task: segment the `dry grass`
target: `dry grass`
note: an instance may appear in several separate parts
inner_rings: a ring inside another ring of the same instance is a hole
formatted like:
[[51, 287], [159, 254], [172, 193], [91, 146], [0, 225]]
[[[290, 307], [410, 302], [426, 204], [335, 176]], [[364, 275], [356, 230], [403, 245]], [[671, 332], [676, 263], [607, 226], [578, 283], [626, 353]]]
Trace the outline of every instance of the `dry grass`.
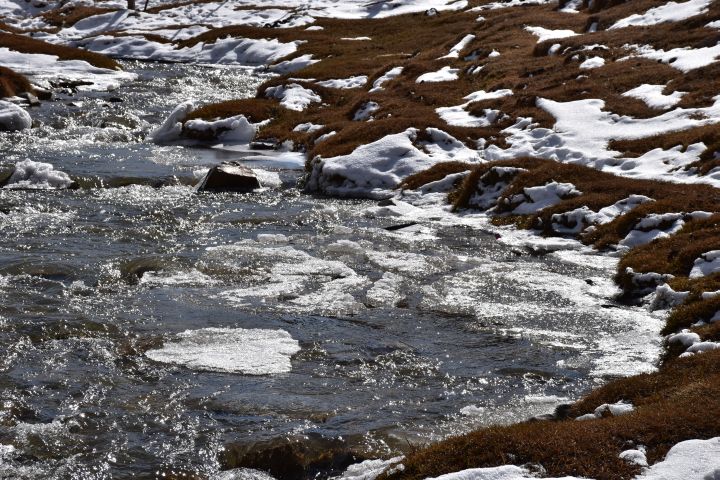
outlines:
[[34, 93], [34, 89], [26, 77], [8, 68], [0, 67], [0, 98], [11, 97], [25, 92]]
[[93, 16], [116, 11], [116, 9], [82, 5], [69, 5], [47, 11], [41, 14], [41, 17], [49, 24], [54, 26], [63, 28], [70, 27], [81, 20]]
[[0, 32], [0, 47], [4, 47], [22, 53], [55, 55], [61, 60], [83, 60], [97, 67], [117, 70], [121, 68], [118, 63], [106, 56], [96, 53], [90, 52], [76, 48], [53, 44], [18, 34]]
[[406, 178], [400, 185], [400, 189], [417, 189], [429, 183], [443, 179], [448, 175], [462, 172], [473, 169], [473, 165], [463, 162], [454, 161], [439, 163], [427, 170], [417, 173]]

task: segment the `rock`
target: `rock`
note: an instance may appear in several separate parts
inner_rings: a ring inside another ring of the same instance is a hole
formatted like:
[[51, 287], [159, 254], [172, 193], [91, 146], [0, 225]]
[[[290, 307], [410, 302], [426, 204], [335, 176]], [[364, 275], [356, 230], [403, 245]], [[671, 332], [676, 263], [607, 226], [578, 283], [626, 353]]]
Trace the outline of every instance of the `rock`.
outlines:
[[28, 92], [25, 92], [18, 95], [18, 96], [26, 100], [31, 107], [40, 106], [40, 101], [37, 96], [32, 93]]
[[225, 162], [212, 168], [201, 181], [197, 187], [197, 191], [232, 192], [247, 193], [255, 190], [261, 187], [259, 180], [253, 172], [248, 168], [237, 162]]
[[343, 441], [323, 437], [319, 435], [309, 435], [303, 438], [277, 438], [271, 440], [247, 443], [234, 443], [225, 445], [222, 461], [224, 469], [248, 468], [265, 471], [278, 480], [301, 480], [320, 476], [324, 478], [342, 472], [350, 465], [364, 459], [352, 454]]
[[22, 108], [10, 102], [0, 100], [0, 131], [17, 131], [31, 128], [32, 124], [32, 120], [29, 114]]

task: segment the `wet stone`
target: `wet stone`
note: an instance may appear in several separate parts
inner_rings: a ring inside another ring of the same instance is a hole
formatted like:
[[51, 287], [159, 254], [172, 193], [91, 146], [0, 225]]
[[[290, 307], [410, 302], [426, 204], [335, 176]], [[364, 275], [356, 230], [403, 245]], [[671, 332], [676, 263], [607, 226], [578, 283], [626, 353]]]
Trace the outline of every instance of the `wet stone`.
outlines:
[[246, 443], [233, 443], [225, 445], [224, 456], [221, 461], [224, 469], [249, 468], [267, 472], [278, 480], [304, 480], [320, 476], [327, 477], [343, 472], [349, 465], [360, 462], [363, 458], [351, 451], [343, 441], [323, 437], [319, 435], [311, 435], [303, 438], [282, 437], [265, 441]]
[[261, 187], [260, 183], [253, 171], [237, 162], [225, 162], [212, 168], [203, 179], [198, 186], [198, 191], [203, 192], [231, 192], [244, 193], [251, 192]]

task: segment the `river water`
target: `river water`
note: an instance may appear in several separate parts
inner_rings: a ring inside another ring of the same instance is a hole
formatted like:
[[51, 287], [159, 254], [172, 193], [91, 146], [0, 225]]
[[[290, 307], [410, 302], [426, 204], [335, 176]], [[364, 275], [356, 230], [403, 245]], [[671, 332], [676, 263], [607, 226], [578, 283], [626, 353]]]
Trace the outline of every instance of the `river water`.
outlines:
[[[362, 457], [386, 456], [483, 425], [521, 420], [573, 399], [608, 378], [650, 370], [657, 356], [660, 319], [640, 308], [616, 304], [612, 282], [615, 260], [570, 249], [543, 255], [498, 239], [482, 215], [429, 215], [413, 228], [386, 230], [401, 221], [373, 202], [326, 199], [305, 195], [292, 185], [301, 172], [286, 155], [283, 163], [225, 149], [153, 145], [145, 138], [179, 102], [190, 99], [208, 102], [253, 95], [260, 78], [247, 71], [184, 66], [127, 63], [140, 79], [110, 93], [69, 93], [32, 111], [40, 126], [22, 134], [0, 134], [0, 169], [25, 159], [46, 162], [75, 177], [86, 187], [74, 191], [0, 189], [0, 478], [155, 478], [172, 471], [210, 477], [223, 467], [221, 459], [228, 448], [284, 438], [337, 440]], [[235, 158], [267, 172], [268, 188], [253, 194], [196, 194], [191, 185], [209, 165]]]

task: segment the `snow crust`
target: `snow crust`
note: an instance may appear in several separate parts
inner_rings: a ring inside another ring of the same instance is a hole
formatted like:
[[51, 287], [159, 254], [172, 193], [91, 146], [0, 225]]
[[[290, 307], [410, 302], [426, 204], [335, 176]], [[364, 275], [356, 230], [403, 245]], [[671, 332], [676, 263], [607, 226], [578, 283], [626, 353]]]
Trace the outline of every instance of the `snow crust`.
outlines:
[[162, 348], [148, 351], [145, 355], [154, 361], [181, 365], [191, 369], [257, 375], [265, 375], [291, 372], [291, 356], [300, 351], [300, 345], [286, 331], [280, 330], [247, 329], [237, 328], [205, 328], [197, 330], [187, 330], [177, 335], [177, 341], [167, 342]]
[[632, 26], [650, 26], [668, 22], [678, 22], [707, 12], [708, 7], [712, 2], [712, 0], [690, 0], [685, 2], [679, 2], [671, 1], [664, 5], [650, 9], [642, 14], [634, 14], [618, 21], [608, 28], [611, 29], [625, 28]]
[[8, 101], [0, 100], [0, 131], [17, 131], [32, 128], [32, 119], [26, 110]]
[[321, 86], [329, 88], [344, 89], [351, 89], [360, 88], [366, 85], [368, 78], [365, 74], [344, 79], [334, 79], [322, 81], [318, 81], [317, 84]]
[[326, 159], [319, 157], [313, 159], [306, 183], [306, 190], [344, 197], [357, 197], [384, 198], [392, 195], [391, 191], [407, 176], [429, 168], [438, 162], [450, 160], [447, 155], [434, 156], [420, 150], [414, 144], [417, 138], [417, 129], [409, 129], [404, 132], [387, 136], [372, 143], [360, 146], [350, 154]]

